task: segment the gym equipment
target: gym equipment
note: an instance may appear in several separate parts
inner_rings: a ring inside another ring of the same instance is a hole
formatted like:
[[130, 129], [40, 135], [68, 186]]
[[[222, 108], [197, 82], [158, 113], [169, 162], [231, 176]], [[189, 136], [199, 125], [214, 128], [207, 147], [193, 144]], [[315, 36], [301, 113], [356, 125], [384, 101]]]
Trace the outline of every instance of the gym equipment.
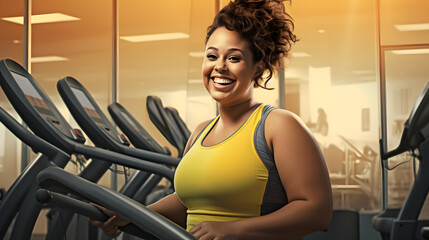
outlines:
[[[85, 169], [78, 175], [93, 182], [97, 182], [113, 163], [151, 172], [165, 177], [171, 181], [173, 180], [173, 173], [169, 168], [150, 162], [143, 161], [139, 159], [114, 152], [88, 146], [82, 144], [82, 138], [80, 132], [71, 128], [48, 97], [34, 79], [22, 66], [10, 59], [0, 60], [0, 84], [9, 100], [21, 117], [35, 134], [69, 154], [81, 154], [92, 159]], [[63, 220], [62, 222], [57, 219], [53, 221], [54, 226], [49, 229], [47, 239], [58, 239], [62, 237], [61, 224], [68, 225], [73, 215], [63, 212], [62, 216]], [[158, 163], [170, 165], [177, 165], [178, 160], [165, 155], [146, 152], [141, 152], [141, 158]]]
[[178, 151], [178, 157], [182, 157], [188, 139], [183, 136], [180, 130], [175, 123], [166, 112], [163, 106], [162, 102], [159, 97], [153, 96], [148, 96], [146, 100], [147, 109], [148, 113], [150, 119], [157, 128], [161, 133]]
[[[122, 153], [133, 157], [144, 158], [145, 154], [153, 154], [167, 157], [172, 160], [166, 164], [175, 167], [179, 163], [180, 159], [167, 156], [161, 147], [154, 144], [154, 141], [147, 141], [143, 148], [151, 144], [151, 148], [156, 150], [156, 152], [150, 152], [146, 150], [138, 149], [123, 145], [115, 139], [111, 133], [115, 131], [113, 124], [106, 117], [90, 94], [79, 81], [71, 77], [66, 77], [58, 81], [57, 85], [59, 93], [72, 114], [76, 121], [96, 145], [104, 147], [113, 151]], [[137, 173], [141, 175], [145, 174], [147, 180], [145, 182], [140, 189], [133, 195], [133, 199], [143, 202], [148, 193], [156, 186], [161, 179], [161, 176], [152, 174], [149, 177], [147, 173]], [[121, 138], [125, 138], [123, 134]]]
[[0, 204], [0, 239], [4, 238], [9, 227], [16, 214], [19, 212], [14, 224], [10, 239], [30, 239], [30, 237], [42, 205], [35, 201], [34, 195], [38, 187], [35, 181], [38, 173], [42, 170], [50, 166], [55, 165], [60, 167], [64, 167], [70, 159], [69, 155], [61, 151], [56, 149], [50, 144], [36, 137], [21, 125], [2, 108], [0, 106], [0, 121], [14, 134], [19, 137], [23, 142], [32, 147], [34, 152], [39, 153], [25, 169], [15, 181], [4, 196]]
[[[37, 174], [37, 181], [40, 186], [55, 191], [67, 192], [111, 209], [130, 220], [133, 224], [124, 226], [123, 230], [142, 236], [148, 236], [145, 230], [161, 239], [174, 239], [193, 240], [194, 238], [183, 229], [161, 216], [147, 209], [138, 203], [120, 194], [90, 182], [63, 170], [46, 160], [48, 159], [54, 162], [63, 162], [69, 160], [69, 155], [31, 133], [14, 120], [7, 112], [0, 108], [0, 119], [5, 126], [9, 129], [20, 139], [41, 155], [46, 168]], [[75, 199], [52, 192], [50, 193], [38, 190], [38, 193], [28, 192], [27, 196], [38, 199], [46, 202], [50, 200], [53, 205], [68, 206], [72, 209], [77, 209], [81, 213], [101, 220], [107, 218], [99, 213], [93, 214], [96, 210], [90, 205]], [[34, 164], [28, 166], [26, 170], [34, 169]], [[24, 171], [22, 176], [27, 176], [28, 171]], [[7, 195], [5, 201], [1, 206], [5, 203], [10, 195]], [[28, 226], [22, 226], [21, 232]], [[31, 239], [29, 238], [11, 238], [14, 239]], [[13, 185], [10, 190], [16, 189]], [[85, 210], [85, 207], [93, 210]], [[25, 178], [20, 176], [19, 180]], [[22, 207], [20, 211], [26, 210]]]
[[133, 145], [138, 148], [143, 149], [154, 152], [167, 153], [165, 149], [157, 143], [145, 129], [121, 104], [117, 103], [113, 103], [108, 106], [108, 110], [110, 115], [119, 128], [123, 131]]
[[186, 140], [190, 138], [191, 133], [190, 131], [183, 120], [180, 116], [178, 110], [172, 107], [166, 107], [164, 108], [167, 114], [169, 115], [171, 119], [173, 119], [178, 129], [179, 129], [183, 136]]
[[[112, 118], [118, 126], [125, 134], [133, 145], [138, 148], [142, 149], [146, 149], [150, 151], [162, 152], [166, 152], [166, 150], [158, 144], [144, 128], [140, 124], [121, 104], [117, 103], [113, 103], [108, 106], [108, 110]], [[139, 192], [135, 194], [133, 198], [137, 201], [141, 202], [145, 201], [145, 204], [150, 204], [159, 199], [167, 195], [173, 191], [170, 189], [161, 189], [151, 193], [150, 195], [147, 195], [149, 188], [144, 188], [139, 190]], [[148, 197], [144, 200], [143, 196]]]
[[[191, 235], [182, 228], [172, 222], [131, 199], [124, 196], [109, 189], [100, 186], [76, 176], [56, 167], [50, 167], [41, 172], [37, 178], [40, 186], [51, 191], [65, 191], [72, 194], [110, 209], [120, 215], [131, 221], [136, 227], [127, 225], [122, 229], [126, 230], [130, 228], [134, 229], [139, 228], [152, 234], [161, 239], [172, 240], [196, 240]], [[66, 204], [83, 205], [73, 200], [71, 200], [66, 197], [56, 198], [54, 196], [52, 203], [59, 202], [59, 205], [68, 205]]]
[[382, 163], [393, 157], [405, 152], [410, 151], [414, 157], [420, 161], [419, 170], [415, 177], [415, 180], [402, 208], [400, 209], [387, 209], [373, 219], [373, 227], [382, 234], [383, 239], [399, 240], [402, 239], [420, 239], [428, 235], [427, 230], [424, 226], [429, 226], [429, 220], [418, 220], [419, 215], [428, 193], [429, 187], [429, 154], [429, 82], [419, 97], [411, 112], [409, 117], [405, 123], [404, 128], [400, 142], [397, 148], [391, 151], [385, 152], [382, 146], [385, 139], [380, 139], [380, 150]]

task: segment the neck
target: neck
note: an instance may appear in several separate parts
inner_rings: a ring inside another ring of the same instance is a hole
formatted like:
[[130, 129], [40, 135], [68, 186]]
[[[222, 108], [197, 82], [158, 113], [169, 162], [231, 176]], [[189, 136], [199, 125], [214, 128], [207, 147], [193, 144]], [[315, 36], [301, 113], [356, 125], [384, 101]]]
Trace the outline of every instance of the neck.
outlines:
[[226, 106], [226, 105], [219, 104], [219, 110], [221, 121], [224, 123], [232, 123], [241, 122], [242, 118], [247, 118], [251, 111], [252, 111], [261, 103], [259, 103], [252, 98], [244, 102], [234, 105], [230, 105]]

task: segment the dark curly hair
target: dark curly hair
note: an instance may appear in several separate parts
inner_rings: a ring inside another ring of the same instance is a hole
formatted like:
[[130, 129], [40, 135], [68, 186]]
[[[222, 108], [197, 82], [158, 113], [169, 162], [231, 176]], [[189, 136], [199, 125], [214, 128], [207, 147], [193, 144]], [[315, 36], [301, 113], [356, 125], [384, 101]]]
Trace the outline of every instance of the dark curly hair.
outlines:
[[[281, 58], [287, 57], [293, 43], [297, 41], [296, 37], [293, 33], [294, 25], [292, 17], [285, 12], [285, 8], [282, 0], [236, 0], [231, 2], [226, 6], [216, 15], [212, 24], [207, 29], [206, 43], [214, 31], [220, 27], [224, 27], [229, 30], [238, 32], [243, 39], [247, 40], [250, 45], [250, 49], [253, 55], [254, 62], [262, 61], [264, 65], [264, 71], [257, 74], [254, 80], [256, 85], [265, 89], [271, 89], [266, 87], [268, 82], [272, 77], [274, 69], [279, 67]], [[268, 70], [268, 75], [263, 79], [263, 73]], [[262, 87], [260, 81], [264, 83]]]

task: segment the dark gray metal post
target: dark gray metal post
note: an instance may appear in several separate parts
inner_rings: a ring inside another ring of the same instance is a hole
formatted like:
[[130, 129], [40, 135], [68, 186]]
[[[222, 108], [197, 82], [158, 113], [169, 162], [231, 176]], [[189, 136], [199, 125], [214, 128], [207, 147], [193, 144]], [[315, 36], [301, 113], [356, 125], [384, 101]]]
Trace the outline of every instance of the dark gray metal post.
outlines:
[[[118, 20], [119, 14], [119, 5], [117, 0], [113, 0], [113, 20], [112, 49], [112, 81], [111, 86], [112, 90], [111, 95], [112, 103], [117, 102], [118, 96], [118, 74], [119, 66], [118, 62], [119, 52], [119, 18]], [[111, 173], [111, 189], [117, 191], [117, 173], [116, 175], [117, 165], [113, 163], [112, 167], [115, 171]]]
[[[30, 73], [31, 73], [31, 48], [32, 44], [31, 37], [31, 32], [32, 28], [31, 26], [32, 4], [32, 0], [24, 0], [24, 11], [23, 44], [23, 64], [25, 69]], [[29, 155], [28, 146], [24, 143], [22, 143], [21, 148], [21, 171], [23, 171], [27, 165], [28, 163]], [[23, 123], [24, 127], [26, 127], [25, 123]]]

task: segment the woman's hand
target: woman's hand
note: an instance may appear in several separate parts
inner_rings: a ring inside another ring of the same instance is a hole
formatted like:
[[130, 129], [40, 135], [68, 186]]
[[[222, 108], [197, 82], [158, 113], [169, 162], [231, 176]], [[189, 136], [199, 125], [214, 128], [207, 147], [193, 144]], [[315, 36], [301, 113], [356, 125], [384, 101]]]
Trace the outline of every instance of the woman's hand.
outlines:
[[107, 221], [103, 222], [99, 221], [89, 218], [89, 221], [91, 225], [98, 227], [103, 230], [103, 231], [108, 237], [113, 238], [117, 236], [121, 233], [120, 227], [127, 225], [129, 222], [128, 220], [105, 208], [96, 204], [91, 203], [91, 204], [99, 209], [105, 214], [110, 217]]
[[202, 222], [196, 225], [191, 229], [190, 229], [189, 233], [193, 235], [196, 239], [201, 240], [232, 240], [237, 239], [238, 235], [238, 231], [232, 226], [231, 222], [223, 222], [205, 221], [207, 222]]

